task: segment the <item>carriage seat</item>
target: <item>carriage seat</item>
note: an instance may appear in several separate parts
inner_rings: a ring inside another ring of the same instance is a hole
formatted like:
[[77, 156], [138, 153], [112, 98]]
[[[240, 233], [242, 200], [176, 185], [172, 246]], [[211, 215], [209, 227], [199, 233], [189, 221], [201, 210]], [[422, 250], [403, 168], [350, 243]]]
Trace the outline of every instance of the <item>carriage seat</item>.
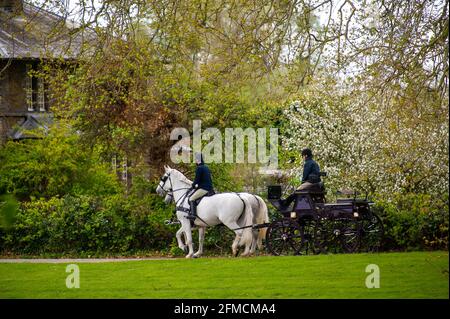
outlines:
[[305, 190], [297, 190], [294, 192], [303, 194], [308, 193], [324, 193], [325, 191], [324, 183], [323, 182], [319, 182], [317, 183], [313, 183], [311, 187]]

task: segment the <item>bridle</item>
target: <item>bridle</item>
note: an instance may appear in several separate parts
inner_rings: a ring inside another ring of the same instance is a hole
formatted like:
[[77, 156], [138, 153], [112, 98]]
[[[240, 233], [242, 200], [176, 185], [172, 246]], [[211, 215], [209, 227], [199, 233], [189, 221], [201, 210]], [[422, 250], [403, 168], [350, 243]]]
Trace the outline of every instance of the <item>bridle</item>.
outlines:
[[[159, 185], [164, 192], [166, 196], [169, 196], [174, 197], [174, 193], [177, 191], [189, 189], [193, 189], [192, 187], [188, 187], [180, 188], [174, 190], [172, 182], [170, 173], [166, 173], [160, 180], [160, 184], [163, 183], [161, 184], [163, 185]], [[175, 202], [175, 205], [178, 205], [178, 201], [179, 202], [183, 203], [186, 197], [188, 196], [189, 192], [187, 192]], [[170, 187], [169, 189], [165, 189], [164, 187], [166, 183], [166, 182], [168, 179], [170, 183]]]

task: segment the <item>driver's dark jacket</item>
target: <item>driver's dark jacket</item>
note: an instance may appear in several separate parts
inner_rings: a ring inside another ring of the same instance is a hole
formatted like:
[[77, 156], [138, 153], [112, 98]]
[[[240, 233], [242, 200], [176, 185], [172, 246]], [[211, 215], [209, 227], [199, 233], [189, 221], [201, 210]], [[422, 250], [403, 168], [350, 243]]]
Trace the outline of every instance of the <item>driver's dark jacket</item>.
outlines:
[[213, 189], [211, 174], [209, 168], [204, 164], [202, 163], [197, 166], [195, 175], [195, 179], [193, 182], [193, 187], [197, 189], [201, 188], [208, 191], [212, 191]]
[[307, 158], [304, 163], [302, 181], [302, 183], [307, 182], [316, 183], [321, 181], [319, 173], [320, 173], [320, 169], [318, 164], [311, 158]]

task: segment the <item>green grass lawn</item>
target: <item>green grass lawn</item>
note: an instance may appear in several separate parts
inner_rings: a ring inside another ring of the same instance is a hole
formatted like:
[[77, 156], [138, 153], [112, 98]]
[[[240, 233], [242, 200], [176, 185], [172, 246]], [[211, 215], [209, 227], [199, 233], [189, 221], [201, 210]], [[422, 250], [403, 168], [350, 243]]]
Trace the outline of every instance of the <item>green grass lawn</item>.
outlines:
[[[409, 253], [394, 253], [284, 257], [216, 258], [161, 260], [103, 263], [79, 263], [80, 273], [80, 288], [67, 289], [65, 284], [66, 276], [66, 264], [14, 264], [0, 263], [0, 298], [449, 298], [448, 252], [413, 252]], [[368, 289], [365, 285], [366, 274], [365, 269], [368, 264], [378, 264], [380, 271], [380, 289]]]

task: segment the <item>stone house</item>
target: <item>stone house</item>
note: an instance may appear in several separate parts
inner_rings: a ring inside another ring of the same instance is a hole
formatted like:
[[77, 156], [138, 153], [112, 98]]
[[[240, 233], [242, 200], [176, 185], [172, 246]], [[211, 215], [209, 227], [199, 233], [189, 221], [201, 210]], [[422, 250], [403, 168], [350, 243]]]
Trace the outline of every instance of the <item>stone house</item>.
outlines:
[[75, 25], [62, 17], [43, 9], [27, 3], [22, 0], [0, 0], [0, 144], [9, 139], [17, 140], [30, 137], [25, 130], [37, 128], [47, 129], [48, 124], [54, 120], [51, 111], [52, 102], [49, 98], [48, 86], [43, 79], [33, 75], [33, 71], [39, 70], [41, 62], [50, 59], [75, 60], [80, 53], [81, 49], [88, 38], [83, 32], [75, 32]]

